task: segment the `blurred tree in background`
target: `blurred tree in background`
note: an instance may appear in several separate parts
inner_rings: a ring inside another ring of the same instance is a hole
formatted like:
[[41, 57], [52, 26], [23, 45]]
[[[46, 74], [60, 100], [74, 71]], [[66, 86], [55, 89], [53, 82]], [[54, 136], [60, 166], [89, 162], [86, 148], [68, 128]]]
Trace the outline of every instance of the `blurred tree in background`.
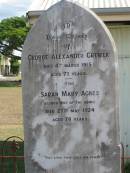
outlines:
[[23, 46], [23, 44], [28, 33], [30, 28], [31, 27], [27, 26], [26, 18], [23, 16], [21, 17], [14, 17], [5, 19], [0, 22], [0, 53], [5, 56], [14, 59], [20, 59], [21, 57], [21, 53]]

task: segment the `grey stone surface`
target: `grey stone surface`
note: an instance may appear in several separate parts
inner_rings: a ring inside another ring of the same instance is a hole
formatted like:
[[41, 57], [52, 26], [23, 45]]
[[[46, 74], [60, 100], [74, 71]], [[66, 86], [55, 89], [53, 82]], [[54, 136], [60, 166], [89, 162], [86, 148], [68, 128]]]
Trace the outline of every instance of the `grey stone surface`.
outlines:
[[43, 13], [40, 17], [35, 25], [30, 32], [25, 42], [23, 54], [22, 69], [24, 117], [25, 135], [25, 161], [26, 173], [113, 173], [120, 173], [120, 152], [118, 147], [119, 141], [118, 116], [117, 79], [116, 73], [117, 63], [115, 45], [108, 31], [104, 25], [92, 12], [77, 5], [66, 1], [61, 1]]

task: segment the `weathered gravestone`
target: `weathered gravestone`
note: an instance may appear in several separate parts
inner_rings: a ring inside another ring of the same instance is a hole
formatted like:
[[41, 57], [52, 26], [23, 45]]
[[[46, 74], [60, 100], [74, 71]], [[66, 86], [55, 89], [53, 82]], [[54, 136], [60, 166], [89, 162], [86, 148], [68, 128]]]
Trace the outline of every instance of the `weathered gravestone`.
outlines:
[[116, 67], [117, 63], [114, 43], [108, 31], [104, 25], [92, 12], [77, 5], [66, 1], [61, 1], [43, 13], [40, 17], [35, 25], [30, 32], [25, 42], [23, 54], [22, 70], [23, 82], [23, 96], [24, 114], [25, 136], [25, 161], [26, 173], [113, 173], [120, 173], [120, 152], [118, 146], [119, 142], [117, 93], [116, 82], [117, 84]]

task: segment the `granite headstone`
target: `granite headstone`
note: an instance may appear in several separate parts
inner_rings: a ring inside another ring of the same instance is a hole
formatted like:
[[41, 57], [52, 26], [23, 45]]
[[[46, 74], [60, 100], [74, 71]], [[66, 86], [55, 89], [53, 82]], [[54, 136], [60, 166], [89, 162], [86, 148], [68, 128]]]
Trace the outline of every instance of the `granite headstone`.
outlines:
[[32, 28], [26, 40], [24, 45], [22, 65], [23, 100], [24, 110], [25, 148], [25, 165], [26, 173], [113, 173], [120, 173], [120, 151], [118, 146], [119, 142], [118, 113], [117, 80], [116, 67], [117, 69], [117, 59], [115, 46], [110, 34], [105, 25], [99, 19], [96, 15], [89, 10], [68, 1], [61, 1], [46, 11], [44, 11], [36, 23]]

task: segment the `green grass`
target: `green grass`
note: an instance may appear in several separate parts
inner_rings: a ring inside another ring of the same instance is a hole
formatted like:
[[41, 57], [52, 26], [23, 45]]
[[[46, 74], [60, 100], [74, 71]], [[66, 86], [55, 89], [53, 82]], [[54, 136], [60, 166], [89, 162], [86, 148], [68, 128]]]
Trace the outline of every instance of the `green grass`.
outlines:
[[22, 84], [21, 83], [20, 81], [0, 81], [0, 87], [18, 87]]

